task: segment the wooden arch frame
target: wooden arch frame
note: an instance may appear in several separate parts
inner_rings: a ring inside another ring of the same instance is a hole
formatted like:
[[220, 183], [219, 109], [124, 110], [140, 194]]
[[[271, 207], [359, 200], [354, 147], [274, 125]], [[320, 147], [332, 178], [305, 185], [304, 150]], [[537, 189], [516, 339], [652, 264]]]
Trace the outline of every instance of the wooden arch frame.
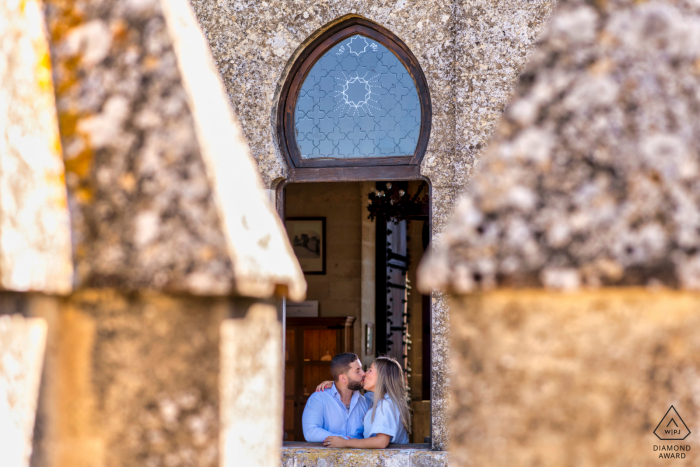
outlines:
[[[432, 114], [430, 96], [426, 79], [417, 60], [406, 45], [395, 35], [385, 28], [361, 17], [352, 17], [333, 26], [321, 34], [307, 46], [293, 64], [282, 88], [277, 110], [277, 135], [280, 147], [286, 158], [289, 165], [289, 182], [295, 181], [413, 179], [420, 178], [420, 163], [427, 149], [431, 126]], [[402, 156], [322, 160], [302, 159], [296, 142], [294, 120], [294, 112], [301, 87], [312, 67], [325, 52], [349, 36], [357, 34], [363, 35], [376, 41], [391, 50], [408, 71], [416, 86], [421, 108], [421, 121], [418, 142], [414, 154]]]

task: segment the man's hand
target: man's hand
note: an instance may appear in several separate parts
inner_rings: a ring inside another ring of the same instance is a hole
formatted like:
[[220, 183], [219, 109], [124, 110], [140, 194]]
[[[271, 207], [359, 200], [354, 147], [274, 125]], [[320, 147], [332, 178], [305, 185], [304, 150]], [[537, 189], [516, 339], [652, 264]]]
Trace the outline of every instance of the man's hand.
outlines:
[[332, 387], [333, 383], [333, 381], [325, 381], [320, 384], [317, 387], [315, 392], [321, 392], [325, 390], [325, 389], [329, 389]]
[[337, 436], [329, 436], [324, 440], [323, 444], [325, 447], [340, 448], [347, 447], [346, 441], [344, 438]]

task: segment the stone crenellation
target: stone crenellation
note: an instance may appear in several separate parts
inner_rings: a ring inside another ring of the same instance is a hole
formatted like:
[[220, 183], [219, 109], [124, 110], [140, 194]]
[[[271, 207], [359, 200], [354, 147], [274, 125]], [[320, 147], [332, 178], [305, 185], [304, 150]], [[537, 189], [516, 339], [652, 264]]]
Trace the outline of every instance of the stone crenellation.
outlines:
[[278, 312], [283, 297], [302, 301], [307, 286], [281, 222], [270, 203], [238, 123], [228, 103], [206, 43], [187, 0], [96, 1], [51, 0], [44, 6], [35, 1], [9, 1], [0, 6], [0, 119], [0, 390], [0, 449], [3, 467], [119, 466], [124, 465], [168, 466], [279, 465], [282, 432], [282, 335]]
[[675, 458], [691, 465], [691, 433], [658, 435], [657, 428], [672, 405], [685, 420], [697, 419], [700, 407], [692, 389], [697, 384], [700, 364], [696, 356], [699, 343], [695, 333], [700, 282], [698, 205], [700, 201], [698, 123], [700, 104], [700, 6], [696, 1], [560, 1], [520, 78], [516, 91], [443, 235], [419, 270], [419, 288], [426, 292], [438, 288], [450, 294], [450, 462], [456, 465], [654, 465], [671, 453], [659, 451], [661, 446], [682, 450]]
[[48, 1], [46, 11], [57, 93], [56, 101], [63, 146], [75, 249], [76, 279], [78, 286], [181, 291], [196, 291], [201, 283], [207, 289], [221, 293], [231, 288], [233, 273], [197, 143], [192, 116], [159, 2], [94, 2], [84, 5], [74, 2]]
[[635, 6], [626, 1], [602, 2], [564, 1], [546, 29], [541, 42], [519, 82], [516, 93], [477, 171], [433, 260], [425, 266], [422, 285], [425, 290], [437, 287], [460, 293], [504, 287], [542, 287], [567, 290], [611, 286], [660, 286], [695, 290], [700, 288], [700, 222], [696, 207], [700, 200], [698, 124], [700, 77], [700, 9], [693, 2], [650, 2]]

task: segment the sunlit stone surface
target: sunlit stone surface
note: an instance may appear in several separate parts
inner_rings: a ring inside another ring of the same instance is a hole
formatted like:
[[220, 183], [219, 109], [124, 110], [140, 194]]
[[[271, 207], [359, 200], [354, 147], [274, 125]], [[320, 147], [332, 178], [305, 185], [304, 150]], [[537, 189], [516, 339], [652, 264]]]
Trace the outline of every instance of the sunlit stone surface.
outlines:
[[72, 281], [71, 240], [61, 148], [58, 130], [50, 63], [41, 2], [34, 0], [8, 0], [0, 3], [0, 288], [8, 290], [65, 293], [71, 291]]
[[47, 325], [43, 319], [35, 318], [25, 318], [20, 315], [0, 315], [0, 450], [3, 467], [28, 467], [32, 450], [33, 435], [46, 341]]
[[292, 298], [301, 299], [305, 292], [304, 278], [289, 246], [281, 223], [261, 189], [261, 184], [247, 146], [212, 62], [207, 45], [186, 0], [133, 2], [100, 0], [84, 5], [79, 2], [53, 0], [47, 1], [47, 17], [56, 82], [56, 92], [74, 239], [77, 286], [129, 290], [153, 290], [201, 295], [225, 295], [233, 293], [266, 298], [278, 289], [287, 290]]

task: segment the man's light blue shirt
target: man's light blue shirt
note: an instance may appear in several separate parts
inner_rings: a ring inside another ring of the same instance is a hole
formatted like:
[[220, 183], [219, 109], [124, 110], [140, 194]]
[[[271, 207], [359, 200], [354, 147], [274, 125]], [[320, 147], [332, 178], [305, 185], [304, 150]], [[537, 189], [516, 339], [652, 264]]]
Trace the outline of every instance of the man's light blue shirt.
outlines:
[[307, 442], [322, 442], [327, 436], [342, 436], [348, 438], [363, 438], [363, 419], [369, 407], [368, 400], [357, 391], [353, 392], [349, 411], [344, 405], [334, 383], [331, 388], [327, 390], [313, 393], [307, 401], [302, 418], [304, 436]]

